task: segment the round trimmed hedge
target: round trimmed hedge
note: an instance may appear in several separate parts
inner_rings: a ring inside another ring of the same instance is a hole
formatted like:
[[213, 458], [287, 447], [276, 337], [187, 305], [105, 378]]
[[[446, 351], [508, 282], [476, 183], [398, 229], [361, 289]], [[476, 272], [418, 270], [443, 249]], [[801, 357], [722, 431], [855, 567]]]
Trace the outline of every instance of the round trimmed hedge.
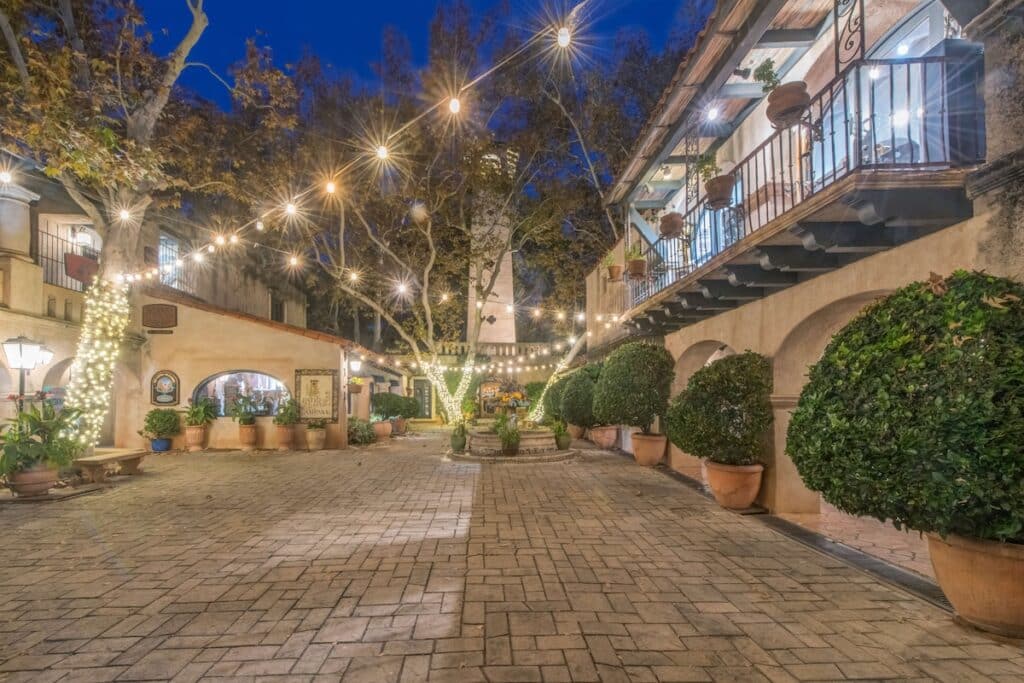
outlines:
[[544, 419], [551, 421], [562, 421], [562, 416], [561, 406], [563, 393], [570, 376], [563, 376], [552, 383], [543, 397]]
[[627, 425], [641, 428], [645, 434], [649, 432], [656, 417], [665, 414], [674, 373], [674, 361], [668, 351], [663, 347], [641, 342], [632, 342], [619, 347], [607, 357], [594, 390], [594, 417], [597, 424], [614, 425]]
[[787, 449], [807, 485], [845, 512], [892, 521], [897, 527], [990, 540], [1024, 543], [1024, 303], [1024, 284], [979, 273], [957, 272], [948, 278], [915, 283], [866, 308], [831, 340], [821, 360], [813, 367], [789, 426]]
[[562, 395], [561, 408], [562, 418], [568, 423], [579, 427], [588, 428], [594, 425], [593, 400], [594, 389], [595, 385], [590, 373], [580, 370], [569, 377]]
[[672, 401], [666, 416], [666, 432], [672, 443], [691, 455], [725, 465], [750, 465], [764, 462], [765, 434], [773, 419], [770, 398], [773, 382], [770, 362], [759, 354], [748, 351], [720, 359], [694, 373], [685, 390]]

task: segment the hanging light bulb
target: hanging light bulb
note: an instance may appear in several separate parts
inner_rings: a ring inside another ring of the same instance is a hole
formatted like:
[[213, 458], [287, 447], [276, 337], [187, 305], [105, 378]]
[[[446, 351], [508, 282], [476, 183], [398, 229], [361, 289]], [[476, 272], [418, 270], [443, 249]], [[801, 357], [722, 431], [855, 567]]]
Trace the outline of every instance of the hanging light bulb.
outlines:
[[560, 48], [568, 48], [571, 42], [571, 33], [569, 27], [560, 27], [557, 32], [557, 43]]
[[223, 246], [226, 242], [225, 237], [222, 235], [217, 234], [214, 241], [216, 245]]
[[203, 261], [204, 259], [204, 255], [200, 252], [195, 252], [192, 257], [195, 262], [199, 263]]
[[381, 145], [376, 148], [376, 155], [379, 160], [386, 160], [389, 156], [389, 150], [385, 145]]
[[337, 189], [336, 183], [333, 181], [328, 181], [326, 184], [325, 189], [328, 194], [334, 194]]
[[11, 172], [5, 170], [0, 172], [0, 184], [9, 184], [13, 182], [13, 176]]
[[123, 222], [128, 222], [131, 218], [131, 212], [127, 209], [121, 209], [119, 212], [119, 219]]
[[449, 109], [452, 114], [459, 114], [461, 110], [461, 104], [460, 100], [456, 97], [452, 97], [449, 101]]
[[265, 228], [265, 226], [262, 220], [257, 220], [255, 224], [256, 230], [262, 232]]
[[297, 211], [297, 207], [294, 203], [288, 202], [285, 207], [285, 211], [287, 215], [292, 216], [296, 215]]

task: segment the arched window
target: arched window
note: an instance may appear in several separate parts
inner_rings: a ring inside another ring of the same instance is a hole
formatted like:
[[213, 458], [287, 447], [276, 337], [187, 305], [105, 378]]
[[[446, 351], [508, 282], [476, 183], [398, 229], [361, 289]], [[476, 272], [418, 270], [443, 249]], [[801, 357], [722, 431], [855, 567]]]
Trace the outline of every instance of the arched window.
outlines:
[[284, 399], [289, 398], [290, 394], [284, 383], [272, 376], [252, 370], [232, 370], [209, 377], [201, 382], [193, 393], [193, 402], [203, 397], [211, 399], [214, 403], [219, 417], [230, 415], [230, 409], [238, 397], [245, 396], [252, 400], [256, 416], [271, 416], [276, 415], [278, 407]]

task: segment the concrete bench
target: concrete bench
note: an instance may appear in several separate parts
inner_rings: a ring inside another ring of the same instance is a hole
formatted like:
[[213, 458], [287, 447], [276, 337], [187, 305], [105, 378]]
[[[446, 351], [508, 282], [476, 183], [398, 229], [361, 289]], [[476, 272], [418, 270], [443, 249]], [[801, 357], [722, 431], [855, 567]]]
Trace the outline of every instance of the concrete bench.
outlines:
[[113, 464], [119, 464], [120, 474], [131, 475], [137, 474], [141, 471], [140, 466], [143, 457], [148, 453], [134, 449], [96, 449], [95, 454], [76, 459], [75, 464], [81, 466], [86, 477], [94, 483], [100, 483], [106, 480], [107, 466]]

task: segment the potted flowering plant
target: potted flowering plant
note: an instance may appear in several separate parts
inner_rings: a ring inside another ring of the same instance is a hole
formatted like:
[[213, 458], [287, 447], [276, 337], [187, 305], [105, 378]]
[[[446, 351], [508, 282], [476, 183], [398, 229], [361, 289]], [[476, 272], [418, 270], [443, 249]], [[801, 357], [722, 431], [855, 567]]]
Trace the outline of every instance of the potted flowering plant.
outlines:
[[362, 377], [350, 377], [348, 385], [349, 392], [352, 394], [359, 394], [362, 392], [364, 381]]
[[732, 196], [735, 183], [735, 176], [730, 173], [726, 174], [722, 173], [722, 169], [718, 166], [715, 154], [709, 152], [700, 156], [697, 161], [697, 170], [704, 183], [708, 207], [715, 211], [732, 205]]
[[635, 243], [630, 245], [626, 248], [625, 255], [627, 270], [631, 279], [636, 280], [641, 280], [645, 278], [647, 273], [647, 260], [644, 256], [640, 245]]
[[35, 497], [48, 495], [49, 490], [58, 480], [58, 470], [71, 464], [82, 448], [80, 443], [71, 437], [71, 431], [80, 414], [76, 411], [68, 409], [57, 412], [50, 402], [45, 402], [39, 407], [33, 406], [20, 412], [1, 429], [0, 473], [6, 478], [8, 485], [18, 497]]

